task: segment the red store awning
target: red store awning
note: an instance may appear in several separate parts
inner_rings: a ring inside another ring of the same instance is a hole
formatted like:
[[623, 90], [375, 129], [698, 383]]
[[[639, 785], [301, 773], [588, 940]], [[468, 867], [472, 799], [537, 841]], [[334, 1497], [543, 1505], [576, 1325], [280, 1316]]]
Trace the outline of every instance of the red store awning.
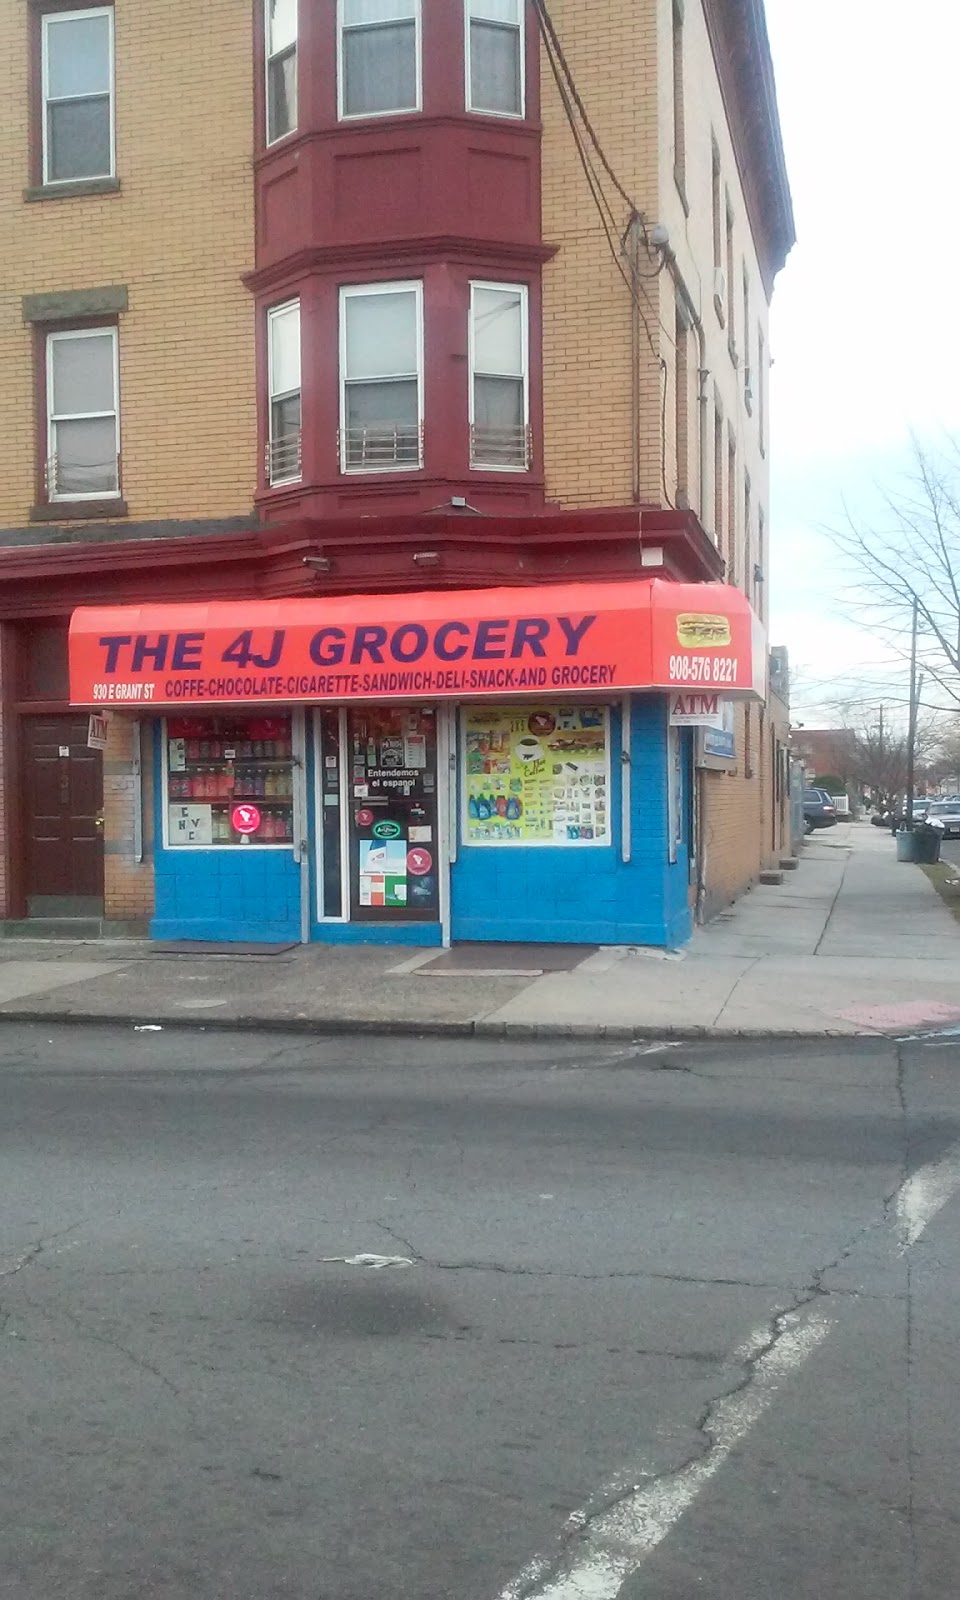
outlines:
[[704, 686], [733, 698], [764, 697], [766, 672], [765, 631], [743, 594], [732, 586], [649, 580], [363, 596], [80, 608], [72, 616], [69, 645], [72, 706], [159, 707], [417, 698], [456, 699], [500, 695], [613, 694], [633, 690]]

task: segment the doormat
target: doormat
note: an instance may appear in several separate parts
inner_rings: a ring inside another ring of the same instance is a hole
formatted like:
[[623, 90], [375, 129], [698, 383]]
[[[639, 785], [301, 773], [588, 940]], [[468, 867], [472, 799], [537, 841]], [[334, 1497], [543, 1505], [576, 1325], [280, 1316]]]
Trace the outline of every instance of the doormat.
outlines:
[[547, 945], [495, 943], [464, 943], [441, 952], [418, 968], [419, 975], [428, 976], [457, 975], [468, 976], [514, 975], [523, 976], [572, 971], [596, 951], [596, 946], [555, 944]]
[[233, 957], [248, 956], [275, 956], [299, 949], [299, 945], [293, 942], [284, 944], [231, 942], [223, 943], [183, 940], [155, 942], [152, 946], [149, 954], [160, 957], [185, 955], [194, 956]]

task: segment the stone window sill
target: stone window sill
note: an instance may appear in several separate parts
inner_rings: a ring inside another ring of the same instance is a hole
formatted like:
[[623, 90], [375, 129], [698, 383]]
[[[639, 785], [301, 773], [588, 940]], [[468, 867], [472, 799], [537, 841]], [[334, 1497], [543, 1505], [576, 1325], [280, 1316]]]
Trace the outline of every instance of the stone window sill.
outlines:
[[125, 517], [129, 515], [127, 502], [120, 498], [71, 502], [64, 500], [36, 505], [30, 509], [29, 517], [30, 523], [63, 523], [84, 520], [105, 520]]
[[27, 202], [35, 202], [111, 194], [122, 192], [119, 178], [98, 178], [59, 183], [53, 183], [29, 187], [23, 190], [23, 199]]

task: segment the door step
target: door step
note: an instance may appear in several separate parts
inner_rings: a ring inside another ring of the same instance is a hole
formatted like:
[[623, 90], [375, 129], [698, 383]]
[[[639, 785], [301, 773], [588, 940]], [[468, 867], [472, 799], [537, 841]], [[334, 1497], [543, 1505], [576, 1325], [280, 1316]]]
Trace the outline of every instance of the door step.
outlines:
[[0, 939], [16, 939], [87, 940], [103, 938], [146, 937], [149, 928], [146, 921], [121, 921], [91, 917], [37, 917], [17, 920], [0, 920]]

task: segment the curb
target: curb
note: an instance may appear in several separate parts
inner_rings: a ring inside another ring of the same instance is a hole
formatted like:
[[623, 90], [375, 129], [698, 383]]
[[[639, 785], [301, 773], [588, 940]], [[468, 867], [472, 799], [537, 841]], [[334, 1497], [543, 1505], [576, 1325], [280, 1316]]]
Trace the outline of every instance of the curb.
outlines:
[[0, 1011], [0, 1024], [97, 1027], [154, 1028], [181, 1032], [274, 1033], [320, 1038], [353, 1037], [377, 1037], [521, 1040], [590, 1040], [620, 1043], [659, 1041], [696, 1042], [723, 1040], [814, 1042], [841, 1039], [896, 1040], [896, 1035], [873, 1031], [761, 1029], [719, 1027], [707, 1025], [685, 1026], [514, 1023], [479, 1020], [453, 1021], [397, 1019], [240, 1017], [199, 1020], [196, 1016], [130, 1015], [125, 1013], [53, 1012], [25, 1008]]

